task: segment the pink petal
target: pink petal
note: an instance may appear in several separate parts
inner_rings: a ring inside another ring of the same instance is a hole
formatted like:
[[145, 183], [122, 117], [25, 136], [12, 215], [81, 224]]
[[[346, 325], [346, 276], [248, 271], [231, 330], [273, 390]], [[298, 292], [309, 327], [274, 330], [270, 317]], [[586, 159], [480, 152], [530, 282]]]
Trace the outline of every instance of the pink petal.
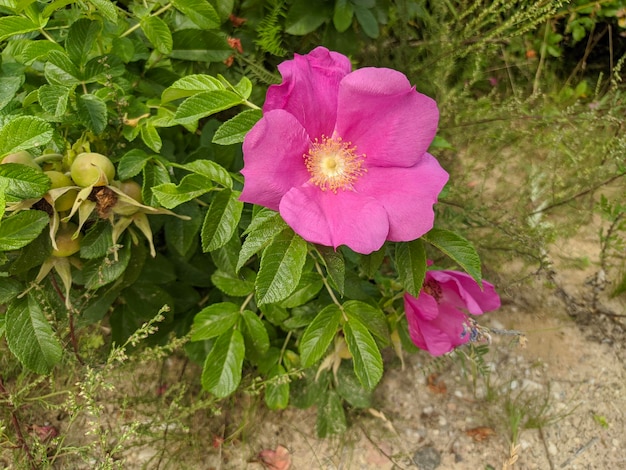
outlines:
[[350, 73], [340, 82], [336, 132], [344, 140], [356, 145], [358, 153], [366, 153], [368, 166], [390, 166], [410, 167], [416, 164], [428, 148], [436, 133], [439, 115], [435, 101], [415, 90], [403, 74], [394, 70], [381, 68], [363, 68]]
[[[448, 174], [441, 167], [435, 158], [428, 154], [424, 154], [421, 160], [415, 166], [408, 168], [398, 168], [368, 167], [366, 174], [359, 179], [355, 185], [356, 190], [361, 193], [377, 199], [383, 206], [387, 212], [389, 220], [389, 231], [387, 239], [391, 241], [413, 241], [426, 233], [433, 228], [434, 216], [433, 206], [437, 201], [438, 196], [448, 179]], [[369, 157], [364, 161], [369, 165]]]
[[339, 191], [335, 194], [331, 191], [322, 191], [316, 186], [307, 184], [289, 191], [281, 200], [279, 210], [281, 215], [287, 224], [304, 239], [310, 242], [333, 247], [344, 245], [359, 253], [368, 254], [381, 248], [387, 235], [389, 226], [385, 209], [374, 199], [359, 194], [353, 191]]
[[306, 168], [303, 156], [308, 150], [310, 141], [307, 134], [294, 116], [282, 110], [277, 110], [266, 113], [262, 119], [256, 123], [246, 136], [243, 144], [244, 166], [242, 173], [246, 179], [240, 200], [278, 210], [280, 201], [284, 194], [295, 186], [300, 186], [310, 179], [310, 174]]
[[284, 81], [279, 85], [272, 85], [268, 90], [263, 110], [283, 109], [294, 115], [312, 138], [320, 138], [324, 135], [331, 136], [335, 125], [337, 109], [337, 97], [340, 80], [351, 71], [351, 64], [348, 58], [338, 53], [330, 51], [323, 47], [318, 47], [308, 54], [304, 55], [295, 54], [294, 59], [283, 62], [278, 67]]
[[478, 315], [488, 311], [497, 310], [500, 306], [500, 299], [494, 287], [491, 283], [484, 281], [482, 291], [479, 285], [472, 277], [465, 273], [457, 271], [430, 271], [426, 274], [436, 280], [443, 287], [445, 301], [455, 305], [458, 308], [465, 308], [471, 314]]

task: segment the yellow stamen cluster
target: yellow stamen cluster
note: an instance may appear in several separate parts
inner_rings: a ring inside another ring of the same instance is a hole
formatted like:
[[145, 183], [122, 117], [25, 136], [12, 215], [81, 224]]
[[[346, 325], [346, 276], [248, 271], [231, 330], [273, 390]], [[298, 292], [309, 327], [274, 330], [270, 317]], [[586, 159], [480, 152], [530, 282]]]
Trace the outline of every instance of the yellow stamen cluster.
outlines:
[[356, 153], [356, 147], [349, 142], [345, 142], [339, 137], [328, 137], [322, 136], [322, 140], [315, 139], [309, 149], [308, 153], [304, 155], [306, 168], [311, 175], [310, 182], [316, 185], [323, 191], [330, 190], [336, 193], [338, 189], [347, 190], [353, 190], [355, 181], [367, 171], [363, 166], [364, 154], [360, 155]]

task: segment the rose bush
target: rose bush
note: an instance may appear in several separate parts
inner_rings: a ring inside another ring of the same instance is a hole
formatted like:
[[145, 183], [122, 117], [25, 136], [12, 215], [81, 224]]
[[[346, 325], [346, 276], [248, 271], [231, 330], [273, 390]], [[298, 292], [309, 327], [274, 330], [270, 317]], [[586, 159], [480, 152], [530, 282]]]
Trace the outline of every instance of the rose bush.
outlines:
[[402, 73], [384, 68], [364, 68], [352, 72], [349, 58], [319, 46], [307, 55], [298, 55], [278, 66], [284, 82], [269, 88], [261, 119], [246, 136], [243, 146], [245, 182], [241, 200], [277, 210], [294, 231], [309, 242], [336, 247], [346, 245], [356, 252], [367, 254], [380, 249], [385, 241], [412, 241], [432, 229], [434, 217], [433, 205], [449, 176], [427, 150], [436, 133], [439, 112], [434, 100], [417, 92]]

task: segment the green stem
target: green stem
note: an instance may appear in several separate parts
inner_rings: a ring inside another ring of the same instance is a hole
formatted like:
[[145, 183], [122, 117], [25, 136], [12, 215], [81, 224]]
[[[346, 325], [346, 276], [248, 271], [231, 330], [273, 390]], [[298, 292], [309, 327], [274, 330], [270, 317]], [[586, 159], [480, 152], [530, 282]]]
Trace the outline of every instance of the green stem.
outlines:
[[57, 44], [57, 43], [42, 27], [39, 31], [45, 38], [55, 44]]
[[258, 110], [259, 110], [263, 109], [253, 103], [247, 100], [246, 99], [243, 103], [244, 105], [249, 107], [250, 108]]
[[324, 274], [318, 261], [316, 259], [315, 266], [317, 271], [320, 275], [322, 279], [324, 285], [332, 300], [339, 308], [342, 313], [344, 320], [349, 321], [345, 313], [343, 306], [336, 297], [332, 288], [328, 282], [326, 277]]
[[[131, 27], [123, 33], [120, 37], [125, 37], [133, 33], [133, 32], [141, 27], [141, 23], [139, 22]], [[173, 7], [173, 3], [168, 3], [168, 4], [158, 10], [149, 16], [158, 16], [160, 15], [172, 7]]]

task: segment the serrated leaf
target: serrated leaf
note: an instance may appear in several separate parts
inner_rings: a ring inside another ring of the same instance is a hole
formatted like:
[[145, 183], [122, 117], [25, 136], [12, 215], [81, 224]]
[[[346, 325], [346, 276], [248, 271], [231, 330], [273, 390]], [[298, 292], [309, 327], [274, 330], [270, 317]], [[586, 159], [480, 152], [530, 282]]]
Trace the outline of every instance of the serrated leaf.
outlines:
[[351, 2], [348, 0], [336, 0], [333, 18], [333, 23], [335, 27], [338, 32], [343, 32], [347, 30], [352, 24], [354, 13], [354, 9]]
[[143, 180], [142, 191], [142, 197], [144, 204], [155, 207], [158, 206], [158, 201], [151, 191], [152, 187], [171, 182], [170, 181], [168, 170], [156, 164], [145, 165], [142, 171]]
[[102, 29], [102, 24], [98, 21], [93, 21], [87, 18], [81, 18], [72, 23], [68, 32], [67, 38], [65, 42], [65, 48], [70, 59], [76, 64], [81, 66], [86, 63], [98, 37]]
[[232, 328], [238, 320], [240, 315], [238, 306], [229, 302], [224, 302], [210, 305], [199, 312], [195, 315], [191, 332], [191, 341], [201, 341], [217, 337], [221, 335]]
[[67, 87], [59, 85], [46, 85], [41, 86], [38, 91], [38, 96], [39, 102], [44, 110], [52, 115], [56, 118], [59, 118], [64, 115], [67, 109], [68, 101], [71, 89]]
[[173, 41], [171, 31], [165, 22], [160, 18], [156, 16], [144, 16], [141, 20], [140, 24], [143, 31], [146, 36], [158, 52], [162, 54], [168, 55], [171, 53], [173, 46]]
[[334, 287], [342, 297], [344, 295], [345, 279], [345, 262], [341, 252], [332, 248], [332, 247], [317, 246], [316, 248], [320, 255], [332, 282]]
[[199, 62], [221, 62], [225, 60], [232, 54], [232, 50], [228, 44], [224, 35], [210, 31], [204, 31], [196, 29], [177, 30], [173, 35], [174, 47], [170, 57], [176, 59]]
[[342, 313], [337, 305], [332, 304], [327, 306], [322, 310], [319, 313], [306, 329], [300, 341], [299, 348], [301, 356], [301, 362], [304, 367], [310, 367], [323, 357], [336, 335], [341, 317]]
[[214, 285], [221, 291], [230, 296], [237, 297], [245, 297], [254, 291], [254, 284], [253, 277], [249, 280], [230, 273], [218, 270], [211, 275], [211, 279]]
[[39, 302], [29, 294], [26, 298], [21, 299], [10, 304], [6, 314], [6, 338], [9, 348], [25, 367], [39, 374], [48, 374], [54, 366], [60, 362], [62, 355], [63, 349], [44, 313]]
[[343, 328], [346, 341], [349, 350], [353, 358], [353, 362], [355, 374], [361, 383], [366, 389], [371, 390], [376, 386], [382, 377], [383, 373], [383, 364], [380, 352], [372, 336], [366, 327], [359, 321], [353, 317], [344, 324]]
[[18, 296], [23, 290], [22, 284], [15, 279], [11, 278], [4, 278], [0, 284], [0, 305], [7, 304]]
[[222, 246], [228, 242], [233, 235], [239, 222], [243, 208], [243, 203], [238, 200], [239, 193], [226, 189], [216, 194], [205, 217], [201, 232], [202, 248], [204, 252], [212, 251]]
[[252, 92], [252, 82], [245, 76], [240, 79], [240, 81], [233, 87], [236, 93], [241, 96], [246, 101], [250, 96]]
[[314, 31], [332, 17], [332, 10], [326, 2], [319, 4], [318, 2], [314, 5], [308, 0], [295, 0], [288, 11], [285, 21], [285, 32], [294, 35], [305, 35]]
[[374, 252], [368, 255], [360, 256], [359, 261], [359, 265], [364, 272], [368, 278], [373, 278], [376, 273], [380, 267], [384, 258], [386, 254], [386, 249], [384, 245], [380, 250]]
[[463, 237], [449, 230], [439, 229], [434, 228], [423, 237], [423, 239], [437, 248], [449, 257], [471, 276], [475, 281], [481, 285], [482, 278], [480, 258], [473, 245]]
[[360, 7], [355, 7], [354, 10], [355, 15], [365, 34], [369, 37], [373, 39], [378, 38], [380, 33], [379, 28], [378, 22], [373, 14], [371, 9]]
[[114, 23], [117, 23], [117, 13], [115, 5], [111, 1], [107, 0], [88, 0], [89, 2], [95, 5], [98, 10], [102, 13], [105, 18]]
[[345, 413], [340, 397], [334, 390], [331, 389], [321, 392], [318, 399], [317, 408], [316, 430], [318, 437], [323, 438], [336, 434], [343, 434], [347, 428]]
[[237, 388], [241, 380], [242, 368], [245, 351], [244, 339], [238, 330], [230, 330], [217, 338], [204, 364], [201, 378], [201, 382], [204, 389], [212, 393], [219, 398], [223, 398], [234, 392]]
[[63, 51], [63, 48], [59, 45], [46, 40], [35, 40], [30, 42], [15, 56], [20, 62], [26, 65], [31, 65], [35, 60], [39, 60], [53, 50]]
[[305, 304], [314, 299], [324, 285], [322, 278], [317, 272], [304, 272], [298, 285], [294, 291], [285, 300], [281, 302], [281, 306], [288, 308], [294, 308]]
[[206, 176], [214, 182], [219, 184], [227, 188], [232, 188], [233, 184], [232, 178], [228, 172], [221, 166], [213, 161], [200, 159], [180, 166], [179, 167], [198, 174]]
[[5, 106], [11, 102], [22, 85], [24, 81], [24, 75], [18, 76], [8, 76], [0, 77], [0, 110], [2, 110]]
[[[81, 81], [86, 83], [97, 82], [104, 84], [110, 81], [112, 77], [117, 77], [123, 75], [126, 70], [123, 63], [120, 58], [114, 55], [104, 55], [92, 58], [86, 63], [80, 75]], [[105, 95], [111, 92], [103, 90]]]
[[108, 119], [106, 103], [96, 95], [90, 94], [84, 94], [77, 97], [77, 103], [76, 101], [78, 115], [80, 120], [85, 126], [96, 134], [102, 133], [106, 127]]
[[347, 362], [342, 361], [336, 375], [336, 391], [341, 397], [353, 407], [366, 409], [372, 407], [372, 397], [373, 393], [362, 386], [355, 374], [353, 369], [349, 366]]
[[361, 301], [353, 300], [349, 300], [343, 304], [344, 310], [349, 320], [351, 318], [358, 320], [361, 323], [385, 345], [389, 344], [390, 340], [389, 329], [386, 317], [381, 309]]
[[275, 237], [273, 241], [263, 252], [255, 287], [257, 303], [258, 305], [279, 302], [287, 298], [296, 288], [300, 280], [307, 254], [307, 243], [290, 229], [286, 229]]
[[116, 255], [110, 254], [102, 258], [93, 259], [84, 264], [82, 270], [83, 281], [87, 289], [95, 290], [120, 278], [124, 273], [129, 263], [131, 255], [131, 246], [129, 236], [126, 236], [123, 247], [116, 252]]
[[218, 15], [213, 6], [205, 0], [173, 0], [172, 2], [176, 9], [180, 10], [183, 13], [194, 23], [202, 29], [217, 29], [220, 25], [220, 20]]
[[51, 184], [50, 179], [42, 172], [28, 166], [16, 163], [5, 163], [0, 166], [0, 183], [2, 186], [4, 194], [10, 199], [17, 200], [32, 199], [41, 197], [47, 192]]
[[168, 183], [156, 186], [152, 188], [152, 192], [161, 205], [169, 209], [173, 209], [179, 205], [192, 200], [210, 191], [213, 187], [212, 181], [205, 176], [193, 173], [185, 176], [177, 186], [173, 183]]
[[118, 163], [117, 172], [119, 179], [122, 181], [129, 179], [141, 173], [146, 164], [153, 156], [140, 149], [133, 149], [123, 155]]
[[246, 231], [248, 233], [240, 251], [236, 268], [237, 271], [254, 255], [271, 242], [276, 235], [284, 230], [287, 226], [278, 212], [267, 210], [262, 212], [259, 212]]
[[189, 124], [195, 122], [200, 119], [235, 106], [241, 104], [243, 101], [241, 97], [229, 90], [215, 90], [196, 94], [186, 99], [179, 107], [175, 115], [175, 120], [182, 124]]
[[250, 109], [252, 110], [245, 110], [229, 120], [223, 123], [216, 131], [212, 141], [217, 144], [224, 145], [228, 145], [243, 142], [246, 135], [250, 130], [262, 116], [262, 111], [260, 110]]
[[191, 220], [182, 220], [177, 217], [169, 217], [165, 223], [165, 235], [168, 248], [173, 248], [179, 255], [184, 256], [190, 250], [198, 238], [198, 233], [202, 225], [202, 214], [197, 204], [191, 202], [182, 205], [178, 207], [176, 212], [182, 215], [189, 216]]
[[69, 86], [80, 83], [80, 73], [75, 65], [64, 51], [52, 50], [46, 56], [48, 61], [45, 65], [44, 69], [45, 75], [49, 82], [53, 84]]
[[161, 96], [161, 101], [163, 104], [169, 102], [179, 99], [189, 97], [201, 92], [220, 90], [224, 89], [224, 86], [218, 79], [208, 75], [200, 74], [193, 74], [182, 78], [176, 81], [165, 90], [163, 92]]
[[254, 312], [247, 310], [243, 310], [241, 318], [241, 329], [245, 338], [247, 347], [252, 349], [248, 352], [254, 354], [254, 356], [259, 357], [264, 355], [269, 350], [270, 342], [268, 334], [264, 324]]
[[109, 251], [113, 244], [112, 235], [112, 229], [111, 224], [107, 221], [94, 224], [81, 241], [80, 246], [80, 257], [83, 259], [94, 259], [104, 257]]
[[268, 375], [268, 379], [265, 391], [265, 402], [269, 409], [274, 410], [285, 409], [289, 402], [290, 385], [289, 384], [289, 377], [285, 369], [282, 365], [278, 364], [271, 369]]
[[395, 262], [399, 277], [403, 287], [408, 293], [415, 297], [418, 297], [423, 285], [427, 264], [425, 249], [421, 238], [413, 241], [404, 243], [400, 243], [396, 244]]
[[28, 211], [22, 211], [8, 217], [0, 221], [0, 251], [17, 250], [27, 245], [39, 236], [39, 235], [48, 224], [49, 218], [45, 212], [36, 210], [30, 210]]
[[53, 131], [49, 123], [42, 119], [31, 116], [19, 116], [8, 121], [0, 130], [0, 158], [12, 153], [22, 150], [28, 150], [36, 147], [45, 145], [52, 139]]
[[0, 42], [12, 36], [38, 30], [41, 27], [28, 18], [21, 16], [5, 16], [0, 18]]

